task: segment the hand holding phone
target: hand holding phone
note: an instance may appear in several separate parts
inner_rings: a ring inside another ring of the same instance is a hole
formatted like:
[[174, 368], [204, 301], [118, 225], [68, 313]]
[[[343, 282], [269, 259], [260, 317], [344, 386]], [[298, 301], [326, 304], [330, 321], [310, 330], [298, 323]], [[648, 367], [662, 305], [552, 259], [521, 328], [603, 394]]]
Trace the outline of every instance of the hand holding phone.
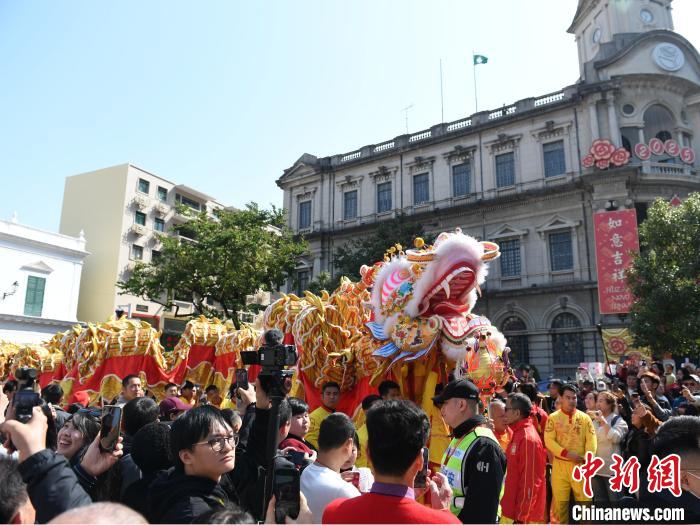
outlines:
[[414, 479], [414, 488], [426, 488], [427, 484], [427, 477], [429, 458], [429, 450], [427, 447], [423, 447], [422, 451], [423, 457], [423, 467], [416, 475]]
[[121, 406], [112, 405], [108, 405], [103, 408], [100, 431], [99, 448], [102, 452], [114, 452], [120, 433], [122, 410]]
[[285, 523], [285, 515], [295, 520], [298, 516], [300, 511], [300, 472], [295, 468], [291, 467], [275, 468], [273, 483], [273, 493], [275, 497], [275, 522], [279, 524]]
[[247, 391], [249, 383], [248, 376], [248, 372], [246, 368], [236, 369], [236, 381], [237, 387]]

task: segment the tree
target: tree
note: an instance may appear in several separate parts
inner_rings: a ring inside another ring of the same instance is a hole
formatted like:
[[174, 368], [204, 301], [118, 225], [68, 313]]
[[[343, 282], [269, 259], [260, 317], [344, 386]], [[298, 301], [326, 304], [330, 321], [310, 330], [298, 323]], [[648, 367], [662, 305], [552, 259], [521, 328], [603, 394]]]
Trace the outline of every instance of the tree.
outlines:
[[159, 256], [149, 264], [137, 263], [130, 277], [117, 283], [122, 292], [141, 297], [169, 308], [176, 307], [175, 316], [179, 315], [175, 298], [192, 304], [196, 314], [210, 316], [223, 314], [225, 318], [230, 319], [239, 327], [237, 312], [246, 308], [246, 296], [261, 290], [269, 291], [279, 288], [295, 268], [297, 258], [307, 251], [306, 241], [295, 239], [291, 231], [284, 226], [283, 211], [278, 209], [262, 210], [253, 202], [243, 210], [213, 210], [213, 217], [204, 212], [194, 213], [185, 207], [178, 208], [181, 213], [190, 215], [190, 219], [183, 224], [174, 226], [170, 232], [176, 235], [160, 235], [162, 246]]
[[360, 278], [360, 269], [362, 265], [370, 265], [382, 260], [388, 248], [398, 243], [406, 249], [412, 247], [415, 238], [423, 235], [423, 229], [421, 224], [409, 220], [402, 215], [395, 219], [379, 222], [373, 233], [360, 237], [337, 248], [335, 254], [334, 263], [337, 270], [336, 286], [341, 276], [345, 276], [357, 282]]
[[700, 344], [700, 193], [693, 193], [680, 205], [675, 207], [662, 200], [657, 200], [649, 209], [647, 218], [639, 227], [641, 253], [635, 257], [627, 275], [627, 281], [636, 300], [631, 309], [631, 329], [637, 345], [650, 347], [657, 357], [664, 352], [672, 352], [675, 356], [690, 355], [698, 356]]
[[339, 278], [338, 280], [334, 280], [329, 272], [324, 271], [319, 273], [317, 277], [311, 281], [309, 283], [307, 290], [313, 293], [318, 296], [320, 296], [323, 289], [331, 293], [336, 289], [339, 283]]

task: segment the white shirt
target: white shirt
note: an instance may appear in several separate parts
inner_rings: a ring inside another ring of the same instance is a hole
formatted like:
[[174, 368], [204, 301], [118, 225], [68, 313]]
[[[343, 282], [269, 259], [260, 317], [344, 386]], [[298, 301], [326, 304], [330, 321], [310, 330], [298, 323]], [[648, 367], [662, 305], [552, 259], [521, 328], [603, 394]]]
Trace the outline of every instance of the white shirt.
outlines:
[[[610, 468], [613, 462], [612, 457], [613, 452], [622, 456], [620, 444], [626, 435], [628, 430], [628, 426], [624, 419], [617, 414], [613, 412], [604, 418], [610, 427], [606, 432], [605, 428], [594, 420], [594, 428], [596, 429], [597, 445], [596, 456], [603, 459], [605, 463], [604, 467], [598, 472], [598, 475], [610, 477], [614, 474]], [[613, 419], [615, 422], [614, 426], [612, 426]]]
[[324, 510], [329, 503], [338, 498], [351, 498], [359, 496], [360, 492], [351, 483], [344, 481], [338, 473], [317, 463], [313, 463], [305, 468], [301, 475], [301, 491], [307, 499], [308, 506], [311, 511], [313, 516], [312, 523], [321, 523]]

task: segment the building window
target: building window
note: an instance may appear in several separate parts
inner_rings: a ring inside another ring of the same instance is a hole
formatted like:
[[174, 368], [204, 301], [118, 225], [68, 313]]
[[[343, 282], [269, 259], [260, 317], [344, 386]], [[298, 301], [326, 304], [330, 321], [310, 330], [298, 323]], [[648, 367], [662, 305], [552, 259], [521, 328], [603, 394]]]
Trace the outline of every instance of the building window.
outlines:
[[132, 245], [132, 259], [135, 260], [139, 261], [143, 260], [143, 247], [138, 245], [133, 244], [135, 245]]
[[643, 116], [644, 124], [644, 137], [647, 142], [652, 138], [656, 137], [665, 140], [672, 137], [671, 131], [676, 128], [676, 120], [671, 112], [666, 107], [656, 104], [651, 106], [645, 111]]
[[299, 229], [309, 229], [311, 226], [311, 201], [305, 201], [299, 203]]
[[200, 211], [202, 207], [200, 203], [179, 194], [176, 194], [176, 202], [183, 205], [188, 207], [196, 211]]
[[498, 188], [515, 185], [515, 174], [514, 153], [512, 152], [496, 155], [496, 182]]
[[344, 193], [344, 219], [346, 220], [355, 219], [357, 216], [357, 190], [353, 190]]
[[452, 167], [453, 193], [454, 198], [467, 195], [470, 193], [471, 181], [471, 165], [468, 163], [462, 163]]
[[553, 233], [549, 235], [549, 248], [551, 271], [569, 270], [573, 270], [573, 256], [571, 232], [567, 232]]
[[157, 196], [158, 200], [162, 202], [166, 202], [167, 201], [167, 197], [168, 191], [167, 189], [159, 186], [157, 189]]
[[390, 211], [392, 208], [392, 182], [386, 182], [377, 185], [377, 209], [378, 213], [382, 213]]
[[543, 144], [543, 152], [545, 177], [551, 177], [564, 174], [566, 171], [564, 147], [563, 139], [554, 142]]
[[157, 250], [152, 250], [151, 253], [151, 261], [152, 263], [156, 263], [159, 259], [160, 261], [161, 253], [161, 252]]
[[149, 192], [150, 186], [150, 182], [146, 180], [142, 179], [138, 179], [138, 191], [142, 193], [148, 194]]
[[507, 339], [507, 344], [511, 351], [509, 358], [512, 364], [525, 364], [529, 363], [529, 346], [528, 337], [526, 333], [527, 328], [525, 323], [519, 316], [510, 316], [503, 321], [501, 330]]
[[310, 270], [302, 270], [297, 273], [297, 295], [303, 298], [304, 291], [306, 291], [309, 285], [310, 279]]
[[501, 277], [517, 277], [521, 275], [521, 264], [520, 243], [520, 239], [513, 239], [511, 240], [506, 240], [501, 242], [499, 247], [501, 254], [500, 261]]
[[556, 331], [552, 335], [553, 357], [553, 361], [555, 365], [578, 364], [584, 361], [583, 340], [583, 336], [580, 330], [581, 324], [577, 317], [570, 313], [561, 313], [556, 316], [552, 322], [552, 329]]
[[42, 314], [46, 278], [32, 276], [28, 276], [24, 310], [24, 315], [40, 317]]
[[426, 173], [422, 174], [416, 175], [413, 178], [414, 201], [414, 205], [425, 203], [429, 201], [429, 175]]
[[134, 223], [138, 225], [145, 226], [146, 224], [146, 214], [137, 211], [135, 214]]
[[165, 221], [162, 219], [158, 218], [154, 219], [154, 230], [160, 232], [164, 232], [165, 228]]

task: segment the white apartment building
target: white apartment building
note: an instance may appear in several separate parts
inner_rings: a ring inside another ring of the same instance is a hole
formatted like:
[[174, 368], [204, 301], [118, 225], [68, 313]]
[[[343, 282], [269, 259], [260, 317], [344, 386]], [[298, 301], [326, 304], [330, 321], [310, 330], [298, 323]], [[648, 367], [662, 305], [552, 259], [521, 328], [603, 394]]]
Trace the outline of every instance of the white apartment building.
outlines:
[[[176, 184], [131, 164], [123, 164], [65, 178], [66, 179], [59, 232], [70, 235], [84, 230], [91, 256], [85, 263], [78, 307], [78, 317], [81, 321], [102, 322], [119, 309], [127, 312], [131, 317], [142, 318], [157, 328], [164, 329], [170, 312], [161, 305], [132, 296], [121, 294], [116, 282], [126, 279], [137, 261], [149, 262], [158, 256], [161, 247], [156, 234], [168, 232], [173, 225], [185, 223], [189, 218], [177, 212], [176, 205], [181, 204], [195, 211], [210, 211], [224, 207], [212, 197], [183, 184]], [[185, 300], [179, 304], [181, 314], [191, 312], [191, 302]], [[168, 320], [179, 328], [184, 324], [180, 321]]]
[[[460, 227], [468, 234], [499, 243], [502, 255], [491, 266], [483, 297], [477, 302], [476, 311], [486, 316], [507, 335], [515, 360], [535, 364], [542, 375], [574, 376], [578, 362], [604, 360], [596, 326], [626, 326], [626, 315], [601, 315], [598, 304], [593, 227], [593, 212], [621, 208], [636, 209], [638, 222], [644, 221], [648, 205], [659, 197], [669, 200], [700, 189], [696, 155], [700, 131], [700, 56], [692, 43], [672, 30], [671, 0], [602, 1], [580, 0], [569, 32], [574, 35], [579, 54], [580, 77], [576, 83], [557, 92], [518, 101], [498, 109], [476, 113], [462, 119], [321, 159], [305, 152], [277, 181], [283, 190], [288, 226], [308, 239], [312, 255], [299, 262], [296, 283], [301, 290], [323, 270], [335, 274], [333, 261], [336, 248], [373, 230], [378, 222], [402, 215], [421, 223], [428, 235]], [[605, 139], [631, 153], [629, 161], [618, 167], [583, 167], [595, 139]], [[650, 144], [652, 140], [686, 150], [683, 156], [660, 153], [639, 156], [637, 146]], [[387, 247], [397, 240], [387, 238]]]
[[66, 330], [77, 323], [76, 315], [83, 264], [89, 254], [86, 250], [86, 239], [81, 231], [74, 237], [41, 230], [20, 224], [15, 217], [10, 221], [0, 220], [0, 340], [21, 343], [39, 343], [49, 339], [57, 332]]

